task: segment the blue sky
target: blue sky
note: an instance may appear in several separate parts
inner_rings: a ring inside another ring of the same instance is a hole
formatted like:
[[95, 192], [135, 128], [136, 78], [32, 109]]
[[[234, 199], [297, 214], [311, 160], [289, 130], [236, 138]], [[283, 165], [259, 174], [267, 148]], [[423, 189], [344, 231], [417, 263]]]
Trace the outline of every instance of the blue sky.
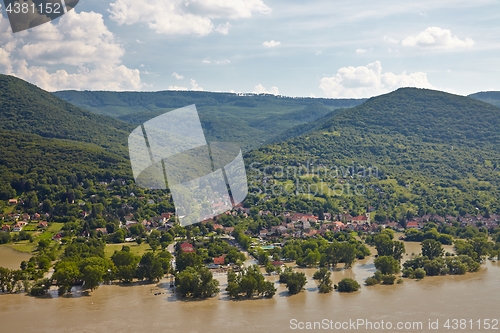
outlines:
[[339, 97], [369, 97], [394, 90], [403, 86], [426, 87], [464, 95], [479, 91], [500, 90], [500, 3], [495, 0], [404, 1], [398, 0], [363, 1], [283, 0], [151, 0], [147, 2], [132, 0], [81, 0], [75, 10], [55, 21], [23, 32], [12, 34], [3, 8], [0, 23], [0, 72], [17, 76], [48, 90], [78, 89], [83, 90], [164, 90], [169, 89], [246, 92], [265, 92], [290, 96]]

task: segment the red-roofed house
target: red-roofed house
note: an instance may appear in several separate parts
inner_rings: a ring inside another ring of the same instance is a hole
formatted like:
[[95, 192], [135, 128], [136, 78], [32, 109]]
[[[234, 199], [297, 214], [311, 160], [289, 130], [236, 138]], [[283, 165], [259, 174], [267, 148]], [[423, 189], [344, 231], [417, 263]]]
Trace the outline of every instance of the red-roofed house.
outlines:
[[39, 222], [38, 227], [39, 228], [47, 228], [48, 226], [48, 222]]
[[10, 226], [8, 225], [3, 225], [1, 229], [1, 230], [5, 232], [9, 232], [10, 230]]
[[214, 258], [213, 261], [214, 264], [217, 265], [223, 265], [225, 263], [225, 259], [226, 255], [222, 255], [222, 256]]
[[418, 222], [414, 221], [409, 221], [411, 222], [407, 222], [406, 227], [407, 228], [414, 228], [418, 229], [419, 227]]
[[185, 242], [180, 245], [180, 248], [183, 253], [184, 252], [190, 253], [191, 252], [195, 252], [194, 249], [193, 245], [189, 243]]

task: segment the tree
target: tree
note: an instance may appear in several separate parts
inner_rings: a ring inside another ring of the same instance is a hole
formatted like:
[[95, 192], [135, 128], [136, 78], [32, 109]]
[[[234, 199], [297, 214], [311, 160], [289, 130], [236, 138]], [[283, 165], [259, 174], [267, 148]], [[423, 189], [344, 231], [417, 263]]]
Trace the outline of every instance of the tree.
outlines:
[[321, 268], [321, 269], [315, 272], [312, 278], [319, 281], [319, 286], [318, 286], [320, 294], [321, 293], [327, 293], [332, 291], [333, 290], [331, 277], [331, 272], [326, 268]]
[[244, 269], [240, 273], [228, 272], [228, 286], [226, 290], [232, 298], [238, 298], [242, 297], [249, 298], [256, 296], [265, 297], [269, 298], [274, 296], [276, 289], [272, 282], [266, 281], [257, 264]]
[[123, 282], [131, 282], [136, 275], [138, 264], [141, 258], [131, 253], [129, 248], [124, 247], [121, 251], [115, 251], [111, 258], [111, 259], [116, 267], [116, 278]]
[[109, 259], [105, 259], [101, 257], [90, 257], [82, 260], [80, 264], [81, 277], [84, 282], [85, 289], [89, 289], [92, 291], [98, 288], [100, 283], [111, 280], [112, 275], [115, 268], [113, 262]]
[[213, 278], [212, 273], [205, 267], [188, 267], [176, 275], [175, 282], [178, 291], [182, 297], [203, 298], [211, 297], [219, 292], [219, 282]]
[[302, 290], [305, 285], [307, 281], [307, 279], [304, 273], [300, 272], [294, 272], [289, 275], [289, 276], [286, 283], [286, 286], [290, 294], [297, 294]]
[[357, 291], [360, 287], [359, 283], [356, 281], [350, 278], [343, 278], [338, 284], [338, 291], [341, 292], [353, 292]]
[[400, 270], [400, 265], [398, 261], [391, 256], [380, 256], [374, 260], [375, 267], [380, 271], [383, 275], [394, 274], [398, 273]]
[[427, 239], [422, 242], [422, 255], [427, 257], [431, 260], [441, 257], [444, 253], [444, 251], [441, 243], [433, 239]]
[[146, 279], [151, 282], [158, 281], [164, 276], [164, 272], [162, 263], [157, 256], [156, 256], [151, 252], [146, 252], [141, 258], [137, 270], [137, 277], [140, 279]]
[[188, 267], [198, 267], [202, 265], [202, 261], [200, 256], [197, 253], [193, 252], [183, 252], [176, 256], [176, 267], [177, 271], [181, 272], [182, 271]]
[[78, 266], [77, 262], [73, 261], [61, 261], [56, 264], [54, 273], [51, 278], [56, 281], [59, 288], [59, 294], [62, 295], [70, 291], [72, 286], [77, 280], [81, 278], [82, 274]]

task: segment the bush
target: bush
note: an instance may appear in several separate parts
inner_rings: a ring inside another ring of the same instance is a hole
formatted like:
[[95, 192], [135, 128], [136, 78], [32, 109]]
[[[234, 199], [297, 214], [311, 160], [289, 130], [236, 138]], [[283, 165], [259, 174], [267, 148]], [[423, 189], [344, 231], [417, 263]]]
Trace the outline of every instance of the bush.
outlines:
[[381, 282], [377, 280], [377, 279], [373, 277], [370, 277], [365, 280], [365, 284], [368, 286], [371, 286], [376, 285], [380, 283]]
[[417, 279], [423, 279], [426, 275], [426, 274], [425, 270], [421, 268], [417, 268], [413, 273], [413, 277]]
[[356, 281], [352, 279], [348, 278], [343, 278], [338, 284], [338, 291], [341, 292], [353, 292], [357, 291], [360, 287], [359, 283]]
[[396, 283], [399, 284], [401, 284], [405, 281], [401, 278], [399, 278]]
[[410, 267], [411, 268], [407, 268], [403, 269], [402, 274], [403, 277], [406, 278], [410, 278], [414, 276], [414, 269]]
[[382, 279], [382, 283], [386, 285], [393, 285], [395, 283], [396, 277], [397, 276], [393, 275], [387, 274], [388, 275], [383, 275]]

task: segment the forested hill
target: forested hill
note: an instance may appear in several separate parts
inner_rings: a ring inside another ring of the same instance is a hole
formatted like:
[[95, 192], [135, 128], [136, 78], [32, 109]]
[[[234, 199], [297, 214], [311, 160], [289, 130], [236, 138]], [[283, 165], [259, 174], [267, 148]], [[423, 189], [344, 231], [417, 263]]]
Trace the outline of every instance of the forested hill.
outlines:
[[354, 128], [375, 134], [402, 135], [409, 139], [419, 140], [426, 142], [471, 145], [500, 149], [500, 134], [498, 130], [500, 123], [500, 109], [489, 104], [468, 98], [437, 91], [413, 88], [403, 88], [394, 92], [369, 99], [366, 103], [358, 107], [340, 113], [323, 124], [318, 130], [340, 131], [344, 128]]
[[[473, 214], [479, 209], [483, 212], [490, 211], [500, 212], [500, 130], [500, 108], [469, 98], [426, 89], [403, 88], [391, 93], [373, 98], [354, 108], [339, 111], [329, 117], [322, 118], [312, 130], [303, 135], [256, 150], [246, 155], [246, 164], [254, 162], [275, 166], [308, 165], [345, 168], [352, 165], [351, 174], [340, 175], [334, 179], [322, 179], [330, 185], [340, 182], [353, 181], [359, 166], [373, 166], [379, 169], [379, 178], [357, 180], [368, 186], [366, 196], [349, 199], [345, 202], [336, 202], [337, 206], [352, 207], [352, 200], [358, 201], [358, 208], [376, 204], [392, 212], [396, 207], [403, 205], [414, 213], [431, 212], [458, 214], [459, 210]], [[313, 183], [321, 188], [323, 184], [317, 178]], [[320, 201], [325, 199], [324, 193], [320, 193]], [[273, 182], [267, 178], [266, 183]]]
[[31, 84], [12, 76], [0, 75], [0, 130], [18, 133], [35, 134], [45, 138], [54, 138], [71, 140], [96, 144], [114, 151], [123, 151], [128, 134], [133, 127], [121, 121], [103, 116], [97, 115], [77, 107]]
[[488, 92], [481, 92], [469, 95], [469, 97], [479, 100], [489, 103], [498, 107], [500, 107], [500, 92], [496, 91], [492, 91]]
[[227, 141], [237, 143], [246, 151], [257, 148], [279, 135], [286, 135], [289, 130], [296, 126], [304, 126], [308, 123], [315, 120], [336, 109], [356, 106], [366, 101], [362, 99], [295, 98], [262, 94], [251, 94], [245, 95], [230, 93], [198, 92], [188, 91], [134, 92], [123, 92], [61, 91], [53, 94], [67, 101], [92, 112], [111, 116], [132, 124], [137, 125], [173, 109], [195, 104], [198, 110], [203, 128], [209, 141]]

